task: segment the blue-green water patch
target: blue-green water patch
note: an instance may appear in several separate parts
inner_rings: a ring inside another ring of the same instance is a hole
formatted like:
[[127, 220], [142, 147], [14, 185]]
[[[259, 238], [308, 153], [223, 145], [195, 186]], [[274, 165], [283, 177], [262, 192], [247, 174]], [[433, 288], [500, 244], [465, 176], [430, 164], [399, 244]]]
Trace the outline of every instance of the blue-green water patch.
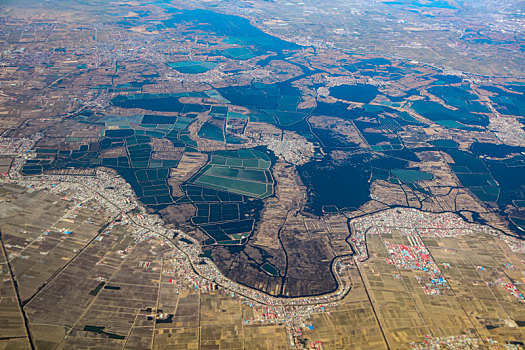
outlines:
[[279, 276], [280, 274], [279, 269], [277, 268], [273, 265], [267, 262], [261, 266], [261, 270], [272, 276]]
[[230, 48], [219, 51], [222, 55], [228, 58], [240, 60], [247, 60], [252, 58], [256, 56], [254, 52], [251, 50], [247, 48], [243, 47], [233, 47], [235, 48]]
[[398, 178], [402, 182], [406, 184], [410, 184], [418, 181], [433, 180], [433, 175], [429, 173], [417, 170], [409, 169], [392, 169], [392, 174]]
[[[459, 77], [454, 75], [434, 75], [433, 78], [438, 79], [441, 83], [442, 84], [456, 84], [462, 82], [462, 78]], [[438, 84], [437, 80], [434, 84]]]
[[200, 61], [183, 61], [179, 62], [170, 62], [166, 63], [169, 67], [181, 73], [192, 74], [197, 74], [206, 72], [216, 67], [218, 64], [214, 62]]
[[285, 41], [268, 34], [253, 26], [248, 19], [242, 17], [227, 15], [212, 11], [199, 9], [193, 10], [185, 10], [171, 9], [171, 19], [162, 22], [167, 27], [173, 27], [180, 23], [190, 23], [194, 25], [192, 29], [207, 32], [211, 32], [229, 39], [230, 40], [235, 40], [235, 44], [242, 44], [247, 46], [251, 46], [261, 50], [269, 51], [294, 50], [300, 48], [300, 45]]

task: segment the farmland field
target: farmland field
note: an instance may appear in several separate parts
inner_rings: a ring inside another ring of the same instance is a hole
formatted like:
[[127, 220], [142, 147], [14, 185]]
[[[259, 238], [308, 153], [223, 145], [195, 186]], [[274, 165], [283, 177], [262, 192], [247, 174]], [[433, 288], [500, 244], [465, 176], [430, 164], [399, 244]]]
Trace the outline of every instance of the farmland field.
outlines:
[[257, 151], [245, 150], [239, 150], [241, 151], [225, 152], [212, 155], [210, 163], [201, 170], [192, 183], [215, 189], [258, 198], [264, 198], [273, 194], [273, 181], [269, 169], [271, 163], [265, 155]]

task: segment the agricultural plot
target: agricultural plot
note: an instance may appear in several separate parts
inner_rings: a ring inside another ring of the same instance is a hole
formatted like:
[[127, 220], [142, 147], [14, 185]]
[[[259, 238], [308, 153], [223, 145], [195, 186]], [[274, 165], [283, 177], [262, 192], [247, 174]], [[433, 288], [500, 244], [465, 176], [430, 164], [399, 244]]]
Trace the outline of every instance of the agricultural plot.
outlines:
[[227, 133], [226, 128], [226, 119], [224, 118], [212, 117], [202, 126], [197, 135], [202, 138], [216, 141], [224, 143], [235, 144], [240, 144], [241, 140], [235, 136]]
[[273, 179], [269, 170], [272, 162], [267, 155], [257, 150], [243, 149], [245, 150], [215, 152], [206, 166], [201, 169], [189, 182], [181, 187], [186, 196], [178, 200], [177, 203], [192, 203], [196, 209], [196, 214], [190, 221], [210, 237], [204, 244], [243, 244], [244, 240], [252, 233], [263, 203], [260, 199], [273, 194]]
[[234, 203], [226, 204], [216, 203], [208, 204], [200, 203], [196, 204], [197, 211], [197, 215], [191, 219], [192, 223], [197, 225], [200, 224], [206, 224], [212, 222], [228, 221], [233, 220], [240, 220], [239, 214], [240, 212], [239, 207], [239, 203]]
[[224, 119], [212, 118], [203, 125], [198, 132], [198, 136], [202, 138], [215, 141], [224, 142]]
[[460, 151], [456, 149], [446, 149], [445, 151], [449, 154], [453, 161], [450, 166], [463, 186], [467, 187], [477, 197], [482, 201], [487, 202], [496, 202], [498, 199], [500, 191], [498, 182], [493, 177], [490, 171], [483, 161], [466, 152]]
[[[219, 244], [228, 245], [236, 245], [245, 243], [244, 240], [253, 231], [255, 222], [251, 218], [246, 220], [241, 220], [232, 222], [208, 225], [201, 226], [201, 229]], [[208, 241], [204, 243], [213, 243]]]
[[228, 131], [233, 129], [227, 126], [228, 118], [228, 107], [224, 106], [212, 106], [210, 113], [211, 117], [206, 123], [202, 125], [197, 135], [202, 138], [220, 142], [225, 143], [236, 144], [240, 144], [241, 140], [237, 137]]
[[210, 90], [205, 91], [205, 94], [209, 97], [221, 101], [219, 102], [228, 103], [229, 105], [230, 101], [226, 100], [217, 90], [214, 89]]
[[205, 245], [214, 244], [242, 244], [244, 239], [252, 233], [258, 214], [264, 205], [261, 200], [255, 199], [229, 192], [221, 191], [196, 185], [188, 184], [181, 187], [186, 196], [178, 200], [177, 203], [192, 203], [196, 209], [196, 215], [191, 218], [191, 223], [198, 227], [210, 237], [204, 243]]
[[[235, 152], [224, 152], [212, 155], [211, 161], [202, 169], [199, 172], [192, 182], [196, 184], [215, 189], [262, 199], [273, 194], [273, 181], [269, 169], [271, 163], [267, 156], [260, 152], [248, 150], [242, 150]], [[262, 154], [265, 158], [260, 158]]]
[[397, 184], [401, 184], [411, 185], [415, 184], [420, 181], [425, 181], [432, 180], [433, 175], [426, 172], [421, 171], [413, 169], [395, 169], [387, 170], [373, 167], [372, 170], [371, 180], [382, 180]]
[[[155, 346], [182, 349], [193, 343], [197, 349], [219, 343], [224, 348], [242, 347], [243, 341], [271, 348], [267, 339], [269, 334], [281, 344], [287, 342], [284, 326], [269, 325], [255, 326], [240, 323], [249, 317], [253, 318], [253, 309], [228, 293], [197, 290], [193, 284], [187, 285], [172, 251], [164, 239], [135, 240], [136, 227], [115, 220], [108, 213], [100, 209], [97, 201], [86, 202], [81, 206], [59, 194], [40, 191], [27, 192], [23, 188], [7, 183], [0, 190], [2, 196], [8, 195], [12, 202], [0, 202], [0, 211], [5, 219], [1, 220], [4, 251], [0, 255], [0, 262], [3, 266], [2, 302], [0, 306], [2, 322], [0, 345], [7, 349], [30, 349], [24, 322], [6, 262], [9, 255], [16, 278], [20, 299], [25, 302], [24, 309], [36, 349], [58, 348], [121, 348], [125, 345], [130, 348], [145, 349]], [[222, 200], [239, 199], [238, 195], [220, 194]], [[156, 319], [156, 312], [170, 313], [167, 319]], [[73, 230], [71, 234], [58, 234], [65, 228]], [[167, 261], [171, 261], [169, 267], [163, 269]], [[100, 238], [91, 241], [96, 234]]]
[[434, 175], [422, 171], [410, 169], [393, 169], [392, 174], [396, 176], [400, 181], [406, 184], [411, 184], [417, 182], [417, 181], [432, 180], [433, 176]]
[[277, 121], [273, 115], [259, 111], [248, 114], [250, 115], [249, 116], [249, 121], [254, 122], [261, 122], [273, 124], [277, 123]]
[[[409, 348], [413, 340], [428, 341], [430, 332], [433, 337], [444, 337], [457, 334], [458, 329], [475, 329], [482, 338], [504, 343], [521, 342], [523, 337], [519, 327], [507, 327], [502, 320], [508, 319], [522, 321], [523, 302], [508, 290], [509, 281], [519, 277], [519, 268], [513, 267], [520, 263], [521, 253], [512, 252], [508, 245], [495, 237], [477, 231], [472, 235], [445, 237], [420, 234], [421, 244], [435, 261], [433, 265], [435, 270], [439, 271], [454, 291], [454, 295], [450, 294], [445, 286], [439, 286], [441, 294], [431, 294], [420, 282], [425, 278], [420, 264], [407, 264], [408, 257], [404, 256], [398, 260], [402, 265], [397, 265], [390, 260], [392, 245], [387, 243], [395, 242], [413, 249], [414, 239], [408, 239], [405, 231], [394, 229], [386, 231], [379, 228], [380, 235], [367, 235], [367, 243], [370, 259], [359, 265], [359, 271], [350, 270], [353, 291], [335, 308], [327, 308], [328, 313], [321, 313], [310, 318], [313, 328], [303, 335], [310, 341], [321, 340], [324, 348], [380, 349], [384, 348], [399, 349]], [[467, 348], [460, 345], [455, 348]]]
[[[200, 184], [214, 188], [231, 191], [237, 193], [260, 198], [268, 196], [272, 193], [272, 187], [266, 183], [262, 183], [251, 181], [248, 179], [240, 177], [238, 178], [229, 178], [221, 176], [210, 175], [205, 173], [199, 177], [199, 179], [195, 181], [196, 184]], [[214, 166], [209, 169], [215, 169], [218, 167]]]
[[403, 145], [396, 132], [403, 130], [396, 122], [391, 119], [383, 118], [378, 118], [378, 119], [370, 122], [358, 121], [354, 121], [354, 123], [368, 143], [374, 151], [390, 151], [403, 149]]
[[228, 112], [225, 125], [225, 133], [228, 138], [234, 138], [236, 139], [235, 135], [243, 135], [247, 125], [248, 125], [248, 121], [249, 117], [247, 115], [235, 112]]
[[[35, 148], [35, 158], [27, 160], [21, 172], [27, 175], [36, 175], [44, 172], [61, 170], [73, 168], [90, 169], [102, 166], [113, 168], [130, 183], [136, 194], [143, 204], [154, 207], [167, 205], [173, 203], [175, 199], [171, 196], [171, 189], [167, 182], [169, 175], [170, 169], [177, 166], [185, 146], [196, 147], [196, 142], [189, 137], [189, 132], [185, 129], [194, 119], [186, 116], [145, 115], [134, 119], [140, 127], [131, 128], [129, 122], [114, 120], [107, 121], [102, 140], [81, 146], [77, 149], [63, 150], [47, 148]], [[153, 139], [164, 139], [171, 142], [172, 151], [164, 152], [163, 158], [159, 159], [153, 156], [155, 152], [152, 147]], [[108, 151], [120, 149], [120, 156], [104, 156]], [[86, 122], [97, 123], [96, 120]]]
[[234, 48], [230, 48], [219, 51], [221, 52], [219, 53], [228, 58], [240, 60], [247, 60], [252, 58], [255, 57], [255, 53], [251, 50], [249, 48], [243, 47], [232, 47]]

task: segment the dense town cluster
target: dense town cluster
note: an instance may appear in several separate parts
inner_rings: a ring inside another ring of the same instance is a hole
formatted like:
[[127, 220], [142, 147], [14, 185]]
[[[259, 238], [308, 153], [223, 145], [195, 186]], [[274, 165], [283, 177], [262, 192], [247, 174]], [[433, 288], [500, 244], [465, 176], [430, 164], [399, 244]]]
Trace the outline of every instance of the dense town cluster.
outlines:
[[402, 209], [391, 209], [383, 211], [377, 214], [371, 215], [353, 220], [351, 225], [354, 229], [352, 236], [352, 241], [358, 253], [358, 258], [361, 262], [368, 258], [366, 246], [366, 234], [378, 235], [385, 234], [391, 234], [392, 230], [396, 230], [405, 236], [411, 236], [438, 237], [442, 238], [469, 235], [473, 235], [473, 229], [496, 236], [507, 243], [511, 249], [516, 252], [523, 252], [525, 248], [525, 242], [512, 236], [507, 235], [487, 226], [472, 224], [462, 220], [458, 216], [451, 213], [447, 213], [433, 214], [420, 211], [413, 209], [406, 208]]
[[427, 336], [425, 340], [421, 342], [411, 344], [411, 349], [415, 350], [432, 349], [474, 349], [481, 348], [489, 344], [495, 348], [498, 349], [516, 350], [522, 348], [517, 344], [502, 344], [492, 339], [481, 339], [475, 336], [469, 335], [459, 335], [461, 336], [437, 337], [433, 337]]
[[418, 236], [408, 236], [412, 246], [408, 246], [385, 242], [385, 243], [392, 258], [387, 259], [387, 264], [393, 264], [398, 268], [402, 269], [417, 270], [425, 272], [425, 276], [418, 276], [418, 281], [426, 294], [430, 294], [434, 295], [438, 294], [442, 294], [442, 290], [449, 288], [447, 281], [440, 271], [438, 267], [431, 257], [429, 252], [426, 248], [421, 240]]

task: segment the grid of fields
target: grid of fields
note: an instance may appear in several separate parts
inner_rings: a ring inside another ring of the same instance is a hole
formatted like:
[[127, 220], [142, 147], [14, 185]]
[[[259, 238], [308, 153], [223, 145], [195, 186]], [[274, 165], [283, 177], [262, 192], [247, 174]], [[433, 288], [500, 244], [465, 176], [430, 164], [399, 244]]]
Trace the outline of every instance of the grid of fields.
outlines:
[[267, 155], [261, 152], [254, 150], [238, 150], [240, 151], [220, 152], [212, 155], [210, 161], [197, 175], [193, 183], [206, 187], [262, 199], [273, 194], [274, 188], [273, 180], [269, 170], [271, 163]]
[[256, 215], [262, 208], [262, 200], [251, 198], [233, 193], [229, 192], [221, 191], [197, 185], [187, 184], [180, 188], [187, 194], [179, 202], [190, 202], [196, 207], [196, 214], [191, 218], [191, 222], [198, 227], [209, 236], [209, 239], [202, 243], [206, 245], [217, 244], [224, 244], [228, 245], [237, 244], [242, 244], [243, 240], [250, 235], [253, 230], [255, 223]]

